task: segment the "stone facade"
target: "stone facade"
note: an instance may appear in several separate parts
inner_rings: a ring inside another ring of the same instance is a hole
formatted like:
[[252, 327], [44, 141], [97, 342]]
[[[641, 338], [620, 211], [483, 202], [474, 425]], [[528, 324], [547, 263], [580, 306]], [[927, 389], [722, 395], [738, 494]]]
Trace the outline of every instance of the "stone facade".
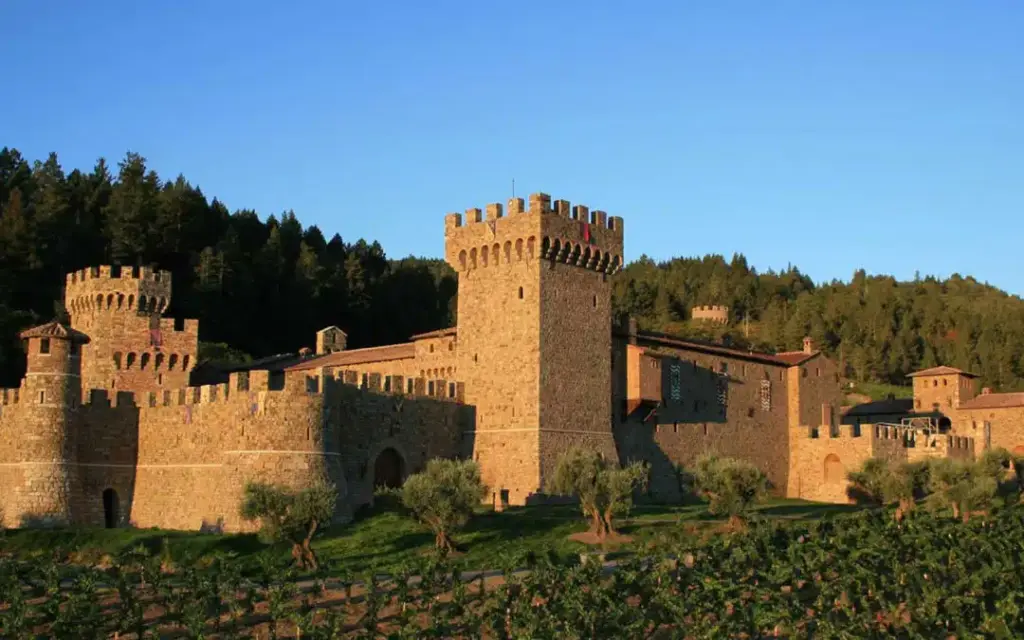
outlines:
[[277, 357], [220, 373], [216, 384], [188, 386], [197, 355], [198, 323], [161, 318], [171, 299], [171, 274], [142, 268], [96, 267], [67, 275], [66, 300], [72, 326], [54, 323], [26, 331], [28, 370], [20, 388], [0, 391], [0, 507], [8, 525], [55, 522], [240, 531], [252, 525], [238, 518], [244, 484], [258, 479], [298, 487], [323, 478], [337, 484], [341, 494], [335, 515], [341, 520], [372, 499], [374, 486], [395, 486], [435, 457], [476, 459], [495, 508], [539, 500], [560, 455], [573, 445], [587, 445], [611, 459], [648, 461], [652, 468], [651, 498], [678, 499], [677, 469], [709, 451], [750, 460], [765, 471], [778, 495], [845, 502], [845, 473], [873, 455], [905, 461], [927, 456], [973, 457], [976, 441], [988, 446], [1024, 447], [1024, 394], [974, 394], [972, 376], [944, 368], [915, 377], [915, 402], [932, 413], [911, 416], [909, 424], [873, 424], [851, 414], [841, 420], [838, 367], [806, 339], [801, 351], [771, 354], [731, 349], [613, 325], [610, 279], [622, 268], [623, 219], [536, 193], [527, 202], [517, 199], [445, 217], [446, 260], [459, 275], [458, 326], [413, 336], [408, 343], [348, 350], [345, 331], [331, 326], [316, 334], [316, 353]]

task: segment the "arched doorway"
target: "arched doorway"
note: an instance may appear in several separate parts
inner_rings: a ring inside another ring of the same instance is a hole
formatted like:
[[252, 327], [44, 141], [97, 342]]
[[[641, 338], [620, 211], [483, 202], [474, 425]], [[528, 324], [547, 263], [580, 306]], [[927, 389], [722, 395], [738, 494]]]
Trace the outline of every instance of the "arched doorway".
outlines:
[[839, 458], [836, 454], [829, 454], [824, 461], [824, 479], [827, 484], [835, 484], [843, 481], [845, 474], [844, 468]]
[[104, 514], [104, 522], [106, 528], [116, 528], [119, 523], [119, 504], [117, 492], [111, 488], [104, 490], [102, 495]]
[[400, 454], [393, 448], [386, 448], [378, 454], [374, 466], [374, 487], [396, 488], [401, 486], [404, 479], [404, 462]]

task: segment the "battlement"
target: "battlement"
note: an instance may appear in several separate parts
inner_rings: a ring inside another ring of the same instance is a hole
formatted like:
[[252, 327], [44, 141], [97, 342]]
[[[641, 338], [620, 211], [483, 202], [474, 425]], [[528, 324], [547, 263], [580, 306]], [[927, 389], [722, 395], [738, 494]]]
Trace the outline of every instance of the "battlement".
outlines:
[[20, 390], [17, 388], [4, 388], [0, 390], [0, 406], [18, 404], [20, 397]]
[[691, 319], [699, 321], [708, 321], [722, 323], [727, 323], [729, 319], [729, 307], [718, 305], [702, 305], [691, 308]]
[[500, 203], [488, 204], [483, 212], [480, 208], [468, 208], [464, 214], [450, 213], [445, 217], [446, 261], [460, 272], [542, 258], [593, 270], [613, 273], [622, 268], [624, 223], [621, 217], [609, 216], [603, 211], [591, 210], [585, 205], [572, 206], [568, 200], [552, 200], [548, 194], [536, 193], [529, 196], [528, 208], [522, 198], [509, 199], [507, 216]]
[[172, 289], [172, 276], [170, 272], [143, 267], [126, 267], [103, 265], [72, 272], [66, 275], [65, 292], [65, 305], [72, 314], [84, 314], [110, 310], [132, 312], [140, 314], [162, 314], [170, 304]]
[[[386, 376], [375, 372], [339, 371], [335, 374], [324, 368], [314, 376], [302, 371], [284, 375], [263, 370], [231, 373], [227, 383], [150, 391], [137, 397], [132, 392], [118, 391], [113, 394], [105, 389], [91, 389], [85, 404], [114, 407], [121, 406], [149, 407], [190, 406], [238, 401], [248, 404], [252, 393], [267, 392], [281, 392], [292, 395], [315, 395], [323, 393], [332, 384], [339, 384], [375, 393], [398, 396], [429, 398], [460, 403], [464, 401], [464, 383], [423, 377]], [[0, 390], [2, 404], [17, 402], [18, 394], [16, 390]]]

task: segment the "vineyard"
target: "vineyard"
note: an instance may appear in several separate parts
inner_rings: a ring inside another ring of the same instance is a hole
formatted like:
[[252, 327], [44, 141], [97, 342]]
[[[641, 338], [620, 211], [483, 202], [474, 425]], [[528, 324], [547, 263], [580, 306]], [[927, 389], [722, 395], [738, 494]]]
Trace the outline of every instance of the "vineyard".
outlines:
[[101, 567], [9, 558], [0, 561], [0, 634], [5, 638], [158, 638], [601, 638], [1018, 638], [1024, 636], [1024, 593], [1018, 587], [1024, 571], [1024, 507], [1015, 507], [966, 522], [921, 510], [897, 523], [890, 511], [866, 510], [813, 522], [754, 519], [747, 529], [729, 535], [677, 536], [671, 547], [647, 548], [609, 567], [571, 554], [526, 554], [489, 574], [467, 575], [447, 560], [423, 556], [387, 576], [347, 572], [345, 565], [325, 561], [311, 580], [299, 579], [289, 568], [267, 557], [254, 568], [245, 568], [232, 556], [216, 555], [180, 560], [138, 549], [122, 553]]

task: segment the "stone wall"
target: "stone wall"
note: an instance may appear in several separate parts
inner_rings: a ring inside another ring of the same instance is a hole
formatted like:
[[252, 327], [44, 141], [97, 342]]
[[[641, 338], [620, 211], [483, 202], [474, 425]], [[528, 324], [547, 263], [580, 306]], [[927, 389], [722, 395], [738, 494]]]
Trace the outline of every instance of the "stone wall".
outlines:
[[164, 271], [156, 271], [145, 268], [132, 269], [101, 266], [67, 274], [65, 289], [65, 305], [71, 315], [72, 327], [90, 336], [90, 343], [83, 347], [82, 377], [84, 389], [108, 389], [144, 392], [160, 388], [179, 388], [188, 385], [190, 369], [196, 364], [198, 349], [198, 321], [161, 318], [171, 302], [171, 273]]
[[960, 409], [951, 413], [953, 434], [974, 438], [980, 451], [989, 446], [993, 448], [1003, 448], [1017, 455], [1024, 455], [1024, 406], [1013, 406], [970, 409]]
[[[777, 492], [784, 494], [789, 463], [787, 388], [786, 368], [780, 365], [677, 347], [659, 346], [655, 352], [662, 358], [662, 405], [647, 423], [643, 422], [644, 415], [634, 414], [624, 419], [626, 376], [626, 343], [616, 339], [616, 355], [613, 359], [617, 415], [615, 431], [621, 461], [646, 460], [651, 464], [651, 495], [657, 500], [673, 500], [679, 497], [675, 465], [691, 466], [705, 452], [747, 459], [766, 472]], [[678, 387], [678, 399], [673, 397], [673, 387]]]

